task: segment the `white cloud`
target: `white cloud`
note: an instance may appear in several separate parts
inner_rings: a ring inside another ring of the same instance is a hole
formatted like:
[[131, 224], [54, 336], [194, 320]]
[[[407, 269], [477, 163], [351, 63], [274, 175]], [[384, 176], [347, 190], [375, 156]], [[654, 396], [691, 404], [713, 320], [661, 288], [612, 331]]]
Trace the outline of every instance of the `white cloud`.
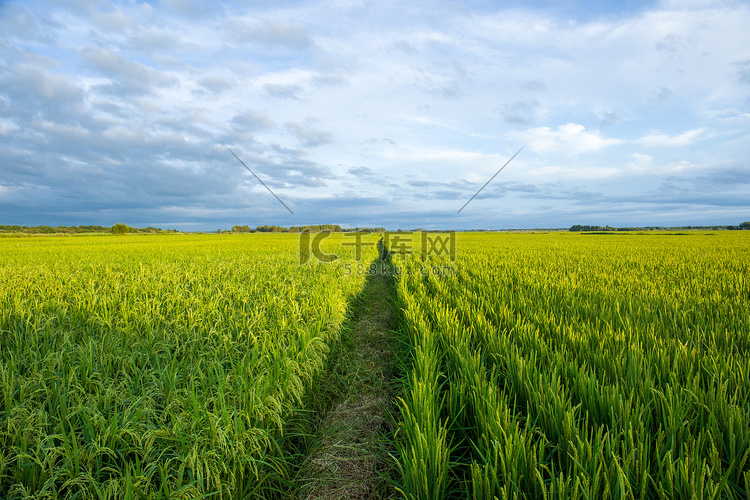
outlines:
[[313, 148], [334, 142], [333, 134], [329, 132], [321, 130], [316, 127], [316, 120], [312, 119], [308, 119], [303, 123], [288, 122], [284, 124], [288, 132], [295, 136], [299, 143], [306, 148]]
[[572, 181], [591, 180], [607, 179], [623, 174], [622, 169], [614, 167], [581, 165], [572, 166], [554, 165], [545, 165], [533, 168], [527, 170], [528, 176], [536, 182], [545, 183]]
[[671, 172], [675, 173], [680, 172], [684, 172], [684, 171], [696, 168], [696, 165], [688, 161], [684, 160], [678, 160], [680, 161], [671, 162], [667, 164], [664, 170], [667, 172]]
[[480, 152], [472, 151], [448, 150], [440, 149], [407, 148], [400, 151], [389, 150], [391, 156], [394, 160], [399, 157], [407, 157], [412, 160], [430, 162], [448, 162], [462, 164], [479, 160], [484, 160], [489, 159], [488, 155]]
[[653, 157], [647, 154], [637, 153], [632, 153], [631, 155], [632, 161], [627, 163], [628, 170], [631, 172], [644, 173], [650, 171], [652, 167], [653, 161]]
[[25, 64], [20, 64], [15, 67], [14, 74], [10, 76], [9, 80], [10, 86], [7, 90], [14, 92], [21, 92], [33, 94], [47, 101], [54, 102], [73, 100], [78, 101], [83, 97], [81, 90], [75, 83], [65, 76], [53, 74], [34, 66]]
[[303, 90], [299, 86], [291, 84], [286, 84], [266, 83], [262, 87], [269, 96], [281, 99], [287, 99], [298, 100], [301, 98], [297, 95]]
[[257, 131], [271, 128], [274, 124], [270, 118], [264, 114], [259, 113], [253, 110], [247, 110], [236, 115], [231, 119], [231, 123], [238, 129], [242, 131]]
[[621, 139], [603, 137], [599, 130], [587, 131], [583, 125], [572, 123], [558, 126], [555, 130], [549, 127], [539, 127], [528, 129], [524, 132], [511, 134], [511, 136], [519, 136], [528, 142], [528, 147], [533, 150], [542, 154], [548, 154], [561, 151], [576, 154], [595, 152], [605, 148], [624, 143]]
[[113, 32], [123, 32], [132, 25], [132, 19], [120, 9], [104, 13], [97, 13], [93, 15], [92, 20], [96, 25]]
[[17, 131], [20, 127], [11, 121], [4, 119], [0, 118], [0, 136], [7, 136], [13, 131]]
[[271, 19], [247, 22], [240, 20], [232, 19], [227, 22], [227, 30], [229, 40], [235, 43], [259, 43], [299, 50], [311, 47], [314, 43], [303, 24], [299, 23], [292, 23]]
[[651, 147], [668, 146], [672, 147], [677, 146], [686, 146], [694, 143], [697, 138], [705, 133], [703, 128], [689, 130], [680, 134], [673, 136], [658, 132], [653, 132], [635, 141], [636, 143]]
[[150, 93], [160, 87], [166, 87], [178, 85], [179, 80], [173, 76], [157, 69], [145, 65], [139, 62], [134, 62], [121, 55], [100, 47], [85, 47], [81, 52], [81, 57], [85, 63], [110, 79], [110, 83], [104, 86], [108, 88], [107, 92], [124, 93]]

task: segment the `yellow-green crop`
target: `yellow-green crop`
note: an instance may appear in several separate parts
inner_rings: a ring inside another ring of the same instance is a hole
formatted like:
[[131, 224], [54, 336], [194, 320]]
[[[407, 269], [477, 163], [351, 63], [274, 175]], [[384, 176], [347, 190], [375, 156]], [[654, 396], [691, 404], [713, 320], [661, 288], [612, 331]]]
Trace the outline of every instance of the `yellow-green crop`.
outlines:
[[[404, 329], [413, 347], [413, 374], [403, 401], [400, 446], [404, 497], [418, 499], [463, 498], [628, 499], [749, 498], [750, 486], [750, 232], [668, 234], [655, 232], [644, 234], [458, 234], [458, 258], [452, 263], [439, 260], [427, 264], [452, 265], [455, 272], [422, 273], [423, 265], [415, 256], [400, 263], [403, 271], [397, 285]], [[412, 478], [435, 478], [429, 485]]]
[[352, 261], [352, 250], [327, 240], [325, 244], [344, 258], [329, 266], [314, 262], [299, 266], [296, 235], [106, 236], [63, 238], [10, 238], [0, 240], [0, 491], [4, 498], [243, 498], [271, 496], [289, 487], [289, 464], [281, 446], [288, 418], [302, 406], [305, 392], [322, 368], [331, 343], [337, 340], [349, 297], [362, 286], [363, 276], [343, 272], [343, 264]]
[[[420, 263], [418, 250], [410, 257], [395, 256], [401, 328], [410, 347], [411, 369], [402, 401], [398, 459], [403, 496], [411, 499], [610, 498], [749, 498], [750, 468], [750, 232], [674, 234], [458, 234], [456, 261], [445, 254]], [[337, 339], [347, 308], [364, 283], [362, 273], [376, 253], [369, 245], [361, 262], [354, 259], [355, 247], [340, 235], [323, 240], [323, 251], [343, 257], [334, 263], [299, 262], [297, 235], [242, 235], [9, 238], [0, 240], [0, 491], [4, 498], [281, 498], [294, 488], [291, 475], [296, 465], [286, 446], [311, 385], [323, 368], [329, 348]]]

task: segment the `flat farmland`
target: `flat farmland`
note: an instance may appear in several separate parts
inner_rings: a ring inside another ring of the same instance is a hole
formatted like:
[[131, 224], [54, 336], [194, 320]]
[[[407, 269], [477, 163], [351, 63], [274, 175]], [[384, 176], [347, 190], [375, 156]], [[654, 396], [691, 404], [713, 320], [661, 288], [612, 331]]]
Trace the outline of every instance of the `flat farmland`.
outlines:
[[685, 233], [681, 234], [655, 232], [643, 234], [458, 234], [456, 262], [435, 258], [427, 266], [417, 258], [406, 259], [397, 287], [403, 327], [413, 348], [411, 380], [402, 402], [401, 449], [402, 491], [407, 498], [555, 498], [564, 499], [643, 498], [748, 498], [750, 484], [750, 232]]
[[[439, 245], [420, 253], [420, 234], [404, 235], [387, 265], [378, 260], [377, 233], [364, 237], [359, 259], [352, 235], [302, 241], [313, 252], [299, 255], [300, 237], [294, 234], [154, 235], [0, 238], [0, 498], [266, 498], [553, 499], [750, 498], [750, 231], [654, 233], [456, 233], [451, 253]], [[392, 425], [384, 424], [368, 434], [394, 446], [376, 467], [391, 486], [350, 496], [326, 486], [310, 463], [329, 455], [335, 447], [352, 451], [360, 441], [314, 442], [321, 398], [333, 398], [331, 387], [367, 391], [386, 382], [392, 389]], [[357, 336], [369, 370], [384, 359], [356, 324], [391, 338], [399, 370], [379, 370], [393, 380], [370, 382], [374, 372], [338, 366], [355, 358], [341, 347]], [[394, 322], [377, 325], [386, 307]], [[320, 255], [338, 255], [332, 263], [319, 262]], [[349, 321], [366, 308], [366, 321]]]
[[340, 263], [352, 257], [345, 254], [336, 265], [299, 264], [297, 235], [262, 235], [8, 238], [0, 240], [0, 490], [6, 498], [197, 498], [245, 498], [269, 496], [289, 489], [290, 465], [280, 442], [290, 431], [287, 424], [325, 362], [330, 345], [337, 341], [349, 297], [362, 287], [363, 276], [342, 273]]

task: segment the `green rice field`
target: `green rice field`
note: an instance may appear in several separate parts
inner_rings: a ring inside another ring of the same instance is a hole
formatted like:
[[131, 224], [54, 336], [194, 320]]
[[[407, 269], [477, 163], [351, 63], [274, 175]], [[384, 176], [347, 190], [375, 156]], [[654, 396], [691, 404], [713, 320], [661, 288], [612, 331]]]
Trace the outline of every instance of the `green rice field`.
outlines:
[[381, 437], [397, 445], [384, 470], [393, 478], [392, 497], [413, 499], [749, 499], [750, 492], [750, 231], [654, 233], [457, 233], [454, 257], [444, 252], [395, 254], [374, 278], [369, 265], [378, 259], [377, 234], [365, 236], [361, 259], [340, 233], [324, 240], [323, 250], [340, 258], [327, 264], [311, 258], [300, 264], [298, 234], [149, 235], [0, 238], [0, 499], [113, 498], [297, 498], [296, 475], [305, 452], [296, 438], [309, 432], [302, 420], [358, 296], [370, 279], [388, 280], [399, 327], [389, 333], [402, 347], [399, 398], [394, 398], [393, 431]]
[[407, 498], [664, 499], [749, 498], [750, 484], [750, 232], [674, 234], [461, 234], [454, 273], [426, 272], [418, 259], [407, 260], [397, 286], [403, 324], [413, 349], [410, 385], [402, 400], [401, 448], [402, 491]]
[[280, 444], [289, 418], [301, 407], [303, 395], [324, 364], [330, 344], [336, 341], [349, 296], [362, 287], [362, 276], [342, 273], [339, 265], [299, 265], [296, 237], [288, 235], [249, 236], [143, 236], [116, 237], [18, 238], [0, 240], [0, 453], [0, 489], [7, 498], [194, 498], [206, 495], [218, 498], [248, 498], [273, 495], [288, 488], [289, 464]]

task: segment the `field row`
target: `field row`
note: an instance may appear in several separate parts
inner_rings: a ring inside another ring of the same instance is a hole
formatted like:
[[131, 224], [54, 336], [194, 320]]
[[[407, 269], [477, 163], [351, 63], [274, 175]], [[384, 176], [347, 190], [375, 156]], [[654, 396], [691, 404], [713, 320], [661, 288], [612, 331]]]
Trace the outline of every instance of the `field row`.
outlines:
[[558, 498], [563, 499], [592, 498], [749, 498], [750, 486], [750, 325], [750, 242], [746, 235], [697, 233], [688, 235], [460, 235], [456, 261], [433, 260], [433, 267], [452, 266], [454, 273], [408, 272], [425, 266], [418, 258], [407, 259], [397, 286], [403, 324], [413, 350], [413, 371], [402, 405], [401, 465], [404, 477], [403, 492], [407, 498]]
[[324, 364], [330, 346], [337, 341], [349, 299], [362, 288], [364, 276], [343, 272], [342, 265], [353, 261], [352, 250], [330, 243], [343, 258], [335, 263], [299, 265], [297, 236], [211, 236], [151, 236], [8, 239], [0, 242], [0, 488], [3, 498], [195, 498], [206, 494], [212, 498], [279, 497], [289, 489], [293, 466], [282, 442], [295, 432], [292, 418]]

